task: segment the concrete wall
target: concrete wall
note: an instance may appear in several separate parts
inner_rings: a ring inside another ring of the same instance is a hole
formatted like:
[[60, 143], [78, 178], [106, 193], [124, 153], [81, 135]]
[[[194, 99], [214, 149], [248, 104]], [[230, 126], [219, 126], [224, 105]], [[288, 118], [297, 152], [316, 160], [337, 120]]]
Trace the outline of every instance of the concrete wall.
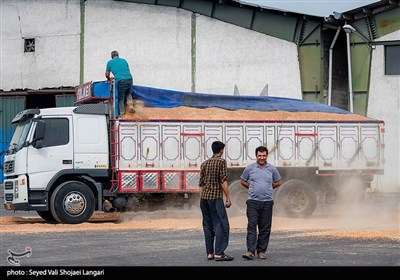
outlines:
[[190, 91], [191, 87], [191, 14], [185, 10], [151, 5], [136, 4], [124, 2], [100, 1], [88, 1], [85, 14], [85, 67], [84, 75], [86, 81], [95, 80], [105, 80], [104, 74], [106, 62], [110, 59], [110, 52], [115, 49], [119, 51], [121, 57], [126, 58], [130, 66], [134, 79], [134, 83], [147, 86]]
[[[400, 192], [400, 105], [400, 75], [385, 75], [385, 65], [384, 46], [378, 45], [373, 51], [370, 88], [368, 106], [368, 116], [373, 118], [380, 119], [385, 121], [385, 175], [378, 177], [375, 183], [375, 188], [379, 190], [392, 191]], [[376, 41], [381, 41], [400, 40], [400, 31], [397, 31], [380, 38]]]
[[197, 20], [197, 68], [196, 72], [197, 86], [197, 92], [209, 92], [232, 93], [235, 83], [241, 95], [258, 95], [268, 83], [268, 91], [270, 96], [283, 96], [301, 99], [301, 90], [300, 71], [297, 50], [297, 46], [293, 43], [282, 40], [206, 17], [200, 16]]
[[[74, 86], [79, 84], [80, 67], [84, 69], [84, 81], [94, 81], [105, 80], [104, 75], [105, 65], [110, 56], [111, 50], [117, 49], [122, 57], [127, 59], [133, 72], [135, 84], [187, 91], [191, 91], [192, 83], [192, 15], [189, 11], [168, 7], [112, 1], [98, 1], [90, 0], [85, 2], [84, 49], [84, 63], [80, 66], [80, 1], [16, 1], [6, 0], [1, 3], [2, 29], [2, 71], [1, 88], [5, 91], [23, 88], [36, 89], [49, 87]], [[202, 16], [196, 16], [196, 66], [194, 78], [197, 92], [232, 94], [236, 84], [242, 95], [259, 95], [267, 83], [270, 95], [301, 98], [301, 86], [296, 44]], [[24, 38], [36, 38], [36, 51], [32, 53], [23, 53]]]
[[[79, 1], [21, 1], [1, 0], [1, 16], [0, 81], [0, 89], [7, 91], [15, 89], [37, 89], [47, 87], [74, 86], [79, 82], [79, 50], [80, 22]], [[36, 38], [36, 51], [24, 53], [24, 38]]]

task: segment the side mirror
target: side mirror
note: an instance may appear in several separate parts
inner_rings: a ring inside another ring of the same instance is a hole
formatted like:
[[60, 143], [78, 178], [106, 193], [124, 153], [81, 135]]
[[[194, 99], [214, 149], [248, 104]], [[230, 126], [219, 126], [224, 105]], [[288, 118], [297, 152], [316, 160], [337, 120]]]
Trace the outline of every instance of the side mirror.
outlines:
[[45, 121], [41, 120], [37, 120], [36, 123], [36, 127], [34, 135], [32, 142], [32, 146], [38, 149], [39, 149], [43, 147], [43, 140], [45, 135], [46, 125]]

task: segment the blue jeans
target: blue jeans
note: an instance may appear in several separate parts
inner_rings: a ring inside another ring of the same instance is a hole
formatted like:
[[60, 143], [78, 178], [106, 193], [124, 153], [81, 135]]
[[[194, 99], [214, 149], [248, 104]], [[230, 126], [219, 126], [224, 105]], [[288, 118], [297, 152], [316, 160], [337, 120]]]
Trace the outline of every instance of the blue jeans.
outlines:
[[[273, 201], [264, 201], [246, 200], [247, 208], [246, 213], [248, 221], [246, 243], [248, 251], [254, 254], [263, 252], [265, 253], [268, 247], [270, 236], [272, 223]], [[257, 226], [258, 228], [258, 236], [257, 233]]]
[[125, 106], [126, 102], [132, 100], [132, 90], [133, 80], [131, 79], [126, 79], [124, 80], [118, 80], [117, 85], [118, 102], [118, 106], [119, 110], [118, 115], [122, 115], [125, 114]]
[[[226, 248], [227, 248], [229, 240], [229, 232], [230, 230], [228, 218], [224, 202], [222, 198], [209, 200], [203, 199], [200, 200], [200, 208], [202, 213], [203, 219], [202, 223], [205, 239], [206, 253], [209, 254], [223, 255]], [[215, 243], [215, 251], [214, 248], [214, 241]]]

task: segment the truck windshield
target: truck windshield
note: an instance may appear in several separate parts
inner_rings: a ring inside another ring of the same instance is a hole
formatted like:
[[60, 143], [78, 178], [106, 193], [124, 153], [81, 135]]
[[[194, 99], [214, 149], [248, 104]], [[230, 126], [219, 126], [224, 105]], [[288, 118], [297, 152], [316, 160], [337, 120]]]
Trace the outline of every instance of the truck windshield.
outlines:
[[16, 153], [18, 151], [25, 145], [26, 139], [32, 123], [32, 116], [31, 116], [21, 120], [17, 125], [13, 136], [11, 140], [8, 148], [6, 153], [7, 155]]

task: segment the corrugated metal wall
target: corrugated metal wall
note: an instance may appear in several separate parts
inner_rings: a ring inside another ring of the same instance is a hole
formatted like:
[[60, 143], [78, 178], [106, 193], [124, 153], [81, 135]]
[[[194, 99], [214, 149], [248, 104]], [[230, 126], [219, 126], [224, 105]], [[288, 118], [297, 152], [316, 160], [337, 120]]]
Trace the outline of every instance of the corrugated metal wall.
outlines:
[[4, 152], [7, 148], [12, 136], [16, 126], [10, 123], [17, 113], [25, 109], [25, 96], [14, 96], [12, 97], [0, 97], [0, 122], [1, 126], [0, 131], [0, 150], [1, 154], [0, 159], [1, 168], [0, 173], [0, 183], [2, 183], [4, 178], [3, 177], [3, 170], [2, 170], [4, 163]]
[[294, 13], [286, 13], [275, 11], [272, 12], [267, 9], [262, 10], [248, 6], [244, 7], [235, 2], [229, 3], [229, 1], [197, 0], [186, 0], [184, 1], [172, 0], [116, 0], [114, 1], [130, 2], [142, 4], [148, 4], [175, 7], [183, 9], [220, 20], [226, 22], [249, 29], [289, 41], [293, 41], [296, 31], [297, 20], [303, 17]]
[[77, 106], [74, 104], [76, 97], [75, 99], [75, 95], [56, 95], [56, 107], [62, 107]]

